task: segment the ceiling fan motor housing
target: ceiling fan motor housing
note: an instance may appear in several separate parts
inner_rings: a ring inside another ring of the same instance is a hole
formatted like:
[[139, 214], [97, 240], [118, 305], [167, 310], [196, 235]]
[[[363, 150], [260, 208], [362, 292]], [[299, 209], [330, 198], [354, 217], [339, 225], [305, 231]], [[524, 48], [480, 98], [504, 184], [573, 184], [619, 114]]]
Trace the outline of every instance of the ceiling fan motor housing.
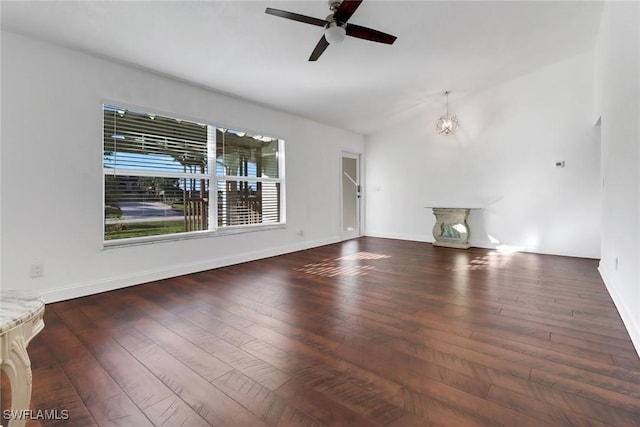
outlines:
[[330, 10], [333, 12], [335, 12], [338, 8], [342, 2], [342, 0], [329, 0], [328, 2]]

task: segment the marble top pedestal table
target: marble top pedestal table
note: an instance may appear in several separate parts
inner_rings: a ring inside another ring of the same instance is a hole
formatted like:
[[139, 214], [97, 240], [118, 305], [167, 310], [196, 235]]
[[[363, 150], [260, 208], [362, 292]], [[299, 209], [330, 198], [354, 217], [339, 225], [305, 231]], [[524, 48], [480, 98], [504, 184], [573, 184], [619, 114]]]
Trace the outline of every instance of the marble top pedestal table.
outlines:
[[[431, 208], [436, 219], [432, 232], [434, 237], [433, 245], [453, 248], [466, 249], [470, 247], [469, 241], [470, 233], [470, 229], [467, 223], [467, 219], [471, 210], [482, 209], [478, 207], [441, 207], [425, 206]], [[452, 205], [443, 205], [446, 206], [454, 206]]]
[[6, 373], [10, 383], [11, 391], [11, 414], [16, 416], [12, 416], [8, 423], [8, 427], [21, 427], [25, 425], [29, 413], [32, 387], [32, 379], [31, 364], [27, 351], [27, 347], [32, 338], [44, 328], [43, 318], [45, 306], [41, 297], [34, 293], [23, 291], [0, 290], [0, 367]]

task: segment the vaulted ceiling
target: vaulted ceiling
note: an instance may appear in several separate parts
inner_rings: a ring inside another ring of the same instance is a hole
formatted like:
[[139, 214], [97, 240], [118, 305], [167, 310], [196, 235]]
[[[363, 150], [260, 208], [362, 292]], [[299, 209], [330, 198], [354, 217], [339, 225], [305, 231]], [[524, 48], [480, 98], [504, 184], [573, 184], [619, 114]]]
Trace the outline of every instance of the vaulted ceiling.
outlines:
[[392, 46], [347, 37], [342, 44], [330, 46], [317, 62], [306, 61], [323, 32], [321, 28], [265, 14], [266, 6], [324, 19], [329, 13], [327, 1], [91, 1], [1, 2], [2, 28], [95, 54], [146, 69], [264, 105], [362, 134], [371, 133], [397, 121], [414, 109], [429, 104], [444, 105], [444, 90], [450, 90], [452, 103], [474, 92], [593, 48], [599, 25], [603, 3], [595, 1], [495, 1], [394, 1], [364, 0], [349, 22], [383, 31], [399, 37]]

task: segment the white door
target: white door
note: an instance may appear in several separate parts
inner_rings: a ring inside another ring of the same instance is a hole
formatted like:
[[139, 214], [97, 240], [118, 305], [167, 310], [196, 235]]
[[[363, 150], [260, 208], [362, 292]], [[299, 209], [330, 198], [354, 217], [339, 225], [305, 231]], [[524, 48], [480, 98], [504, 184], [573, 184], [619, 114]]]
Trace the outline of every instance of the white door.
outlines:
[[361, 197], [360, 174], [359, 166], [360, 160], [359, 154], [355, 154], [343, 152], [341, 162], [341, 191], [342, 201], [341, 205], [342, 209], [342, 236], [343, 240], [355, 238], [360, 236], [360, 205]]

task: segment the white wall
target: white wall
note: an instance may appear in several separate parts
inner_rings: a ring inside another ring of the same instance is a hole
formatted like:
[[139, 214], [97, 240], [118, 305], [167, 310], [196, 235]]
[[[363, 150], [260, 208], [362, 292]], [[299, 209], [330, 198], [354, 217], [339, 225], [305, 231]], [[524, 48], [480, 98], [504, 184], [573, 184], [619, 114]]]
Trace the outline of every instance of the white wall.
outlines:
[[595, 84], [597, 96], [596, 115], [601, 117], [602, 163], [604, 181], [603, 196], [603, 227], [600, 272], [640, 355], [640, 172], [640, 2], [606, 2], [604, 10], [596, 48], [596, 66], [597, 74]]
[[[47, 301], [53, 301], [324, 244], [340, 239], [340, 152], [344, 149], [354, 152], [364, 152], [364, 137], [224, 96], [168, 78], [10, 33], [2, 32], [2, 158], [1, 171], [2, 237], [1, 282], [4, 289], [33, 289], [43, 292]], [[283, 229], [126, 247], [103, 249], [102, 200], [102, 105], [104, 101], [119, 102], [152, 111], [279, 137], [286, 141], [286, 167], [287, 227]], [[36, 262], [44, 263], [44, 277], [30, 279], [30, 265]], [[304, 230], [304, 236], [296, 235], [297, 229]]]
[[[493, 247], [505, 244], [533, 252], [598, 258], [600, 254], [600, 153], [598, 130], [593, 124], [593, 53], [585, 53], [489, 88], [455, 97], [453, 92], [450, 99], [450, 111], [458, 116], [460, 126], [456, 134], [450, 136], [436, 135], [435, 128], [436, 119], [445, 112], [444, 95], [439, 95], [412, 118], [393, 127], [367, 137], [367, 212], [366, 235], [425, 241], [432, 241], [433, 214], [424, 206], [479, 205], [486, 207], [469, 215], [472, 246]], [[565, 168], [554, 168], [554, 162], [565, 161]]]

